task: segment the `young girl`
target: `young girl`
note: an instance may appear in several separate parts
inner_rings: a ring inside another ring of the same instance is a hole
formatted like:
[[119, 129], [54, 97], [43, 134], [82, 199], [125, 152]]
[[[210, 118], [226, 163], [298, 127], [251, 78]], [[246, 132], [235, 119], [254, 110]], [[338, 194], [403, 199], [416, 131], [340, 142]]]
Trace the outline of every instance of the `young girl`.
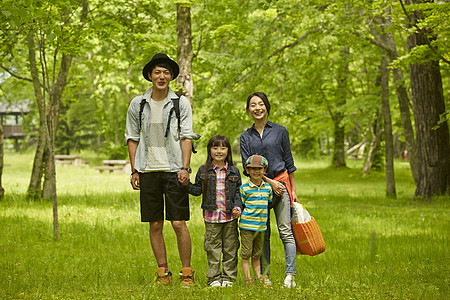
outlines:
[[[226, 287], [231, 286], [236, 279], [238, 258], [237, 253], [239, 245], [237, 222], [242, 210], [242, 204], [239, 189], [241, 185], [241, 180], [240, 173], [237, 167], [233, 166], [231, 147], [227, 138], [222, 135], [215, 135], [209, 141], [207, 147], [207, 159], [205, 164], [200, 167], [196, 175], [195, 184], [189, 183], [187, 187], [189, 193], [196, 196], [202, 194], [202, 206], [205, 225], [204, 248], [207, 254], [207, 258], [209, 267], [207, 275], [207, 284], [212, 287], [216, 287], [221, 286]], [[222, 271], [220, 266], [222, 253], [223, 253], [222, 264]]]

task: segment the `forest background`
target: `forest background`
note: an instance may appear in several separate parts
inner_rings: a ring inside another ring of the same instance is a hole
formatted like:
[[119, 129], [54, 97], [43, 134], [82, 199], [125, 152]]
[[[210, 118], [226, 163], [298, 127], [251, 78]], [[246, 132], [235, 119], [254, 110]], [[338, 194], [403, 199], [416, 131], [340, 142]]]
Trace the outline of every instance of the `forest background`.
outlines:
[[197, 147], [202, 147], [211, 136], [218, 133], [228, 136], [238, 153], [238, 135], [252, 124], [244, 111], [246, 96], [255, 91], [265, 91], [272, 103], [270, 120], [283, 125], [289, 130], [294, 153], [311, 158], [321, 155], [331, 155], [331, 165], [345, 168], [347, 155], [366, 159], [361, 171], [367, 173], [374, 169], [386, 171], [386, 196], [396, 197], [393, 159], [407, 152], [416, 189], [415, 196], [429, 198], [436, 194], [448, 194], [450, 177], [448, 109], [450, 4], [444, 1], [288, 1], [164, 1], [63, 1], [2, 1], [0, 66], [2, 71], [0, 97], [2, 102], [27, 101], [33, 112], [25, 116], [24, 126], [30, 137], [24, 143], [23, 148], [32, 143], [37, 144], [28, 192], [29, 196], [53, 199], [55, 214], [57, 207], [55, 153], [66, 154], [90, 149], [106, 155], [112, 159], [125, 159], [127, 155], [123, 142], [126, 111], [133, 97], [146, 91], [150, 85], [142, 78], [141, 69], [156, 52], [164, 52], [178, 61], [182, 71], [173, 88], [185, 92], [192, 102], [195, 123], [194, 130], [203, 136]]
[[[302, 201], [319, 221], [327, 243], [326, 253], [316, 257], [301, 257], [302, 275], [298, 277], [299, 287], [305, 297], [320, 298], [396, 298], [439, 299], [448, 297], [448, 205], [450, 160], [448, 119], [449, 115], [450, 5], [449, 1], [383, 0], [362, 1], [222, 0], [164, 1], [86, 0], [2, 0], [0, 15], [0, 103], [26, 103], [32, 112], [23, 116], [22, 125], [28, 137], [19, 143], [22, 153], [13, 153], [13, 142], [3, 139], [0, 125], [0, 199], [2, 229], [0, 289], [5, 297], [54, 298], [130, 297], [151, 298], [154, 292], [142, 287], [152, 280], [148, 264], [149, 249], [144, 226], [137, 226], [138, 196], [128, 186], [126, 174], [96, 174], [90, 167], [58, 168], [61, 199], [62, 239], [59, 233], [55, 154], [79, 154], [93, 164], [104, 158], [127, 159], [123, 140], [126, 112], [131, 99], [149, 89], [149, 84], [142, 76], [142, 68], [156, 52], [165, 52], [180, 64], [181, 74], [171, 87], [186, 93], [193, 105], [194, 131], [202, 135], [196, 146], [201, 152], [193, 157], [193, 168], [203, 162], [206, 142], [213, 134], [224, 134], [232, 141], [235, 160], [239, 160], [239, 135], [252, 124], [245, 111], [245, 99], [253, 91], [264, 91], [273, 105], [269, 119], [289, 129], [292, 147], [300, 171], [296, 176]], [[297, 291], [247, 289], [237, 284], [237, 291], [224, 291], [224, 298], [252, 297], [256, 299], [298, 297]], [[207, 272], [200, 245], [203, 226], [200, 215], [196, 213], [189, 227], [195, 237], [194, 259], [199, 276]], [[218, 296], [199, 285], [192, 291], [158, 291], [158, 296], [172, 299], [199, 292], [198, 298], [207, 299]], [[4, 149], [6, 154], [6, 191], [1, 187]], [[283, 252], [279, 241], [274, 238], [274, 254]], [[277, 278], [282, 276], [280, 267], [274, 267]], [[49, 210], [50, 202], [45, 198], [52, 198], [53, 216]], [[405, 154], [407, 149], [407, 160], [394, 160]], [[275, 256], [274, 261], [281, 265], [283, 258]], [[53, 226], [54, 239], [47, 234]], [[199, 199], [192, 200], [197, 209]]]

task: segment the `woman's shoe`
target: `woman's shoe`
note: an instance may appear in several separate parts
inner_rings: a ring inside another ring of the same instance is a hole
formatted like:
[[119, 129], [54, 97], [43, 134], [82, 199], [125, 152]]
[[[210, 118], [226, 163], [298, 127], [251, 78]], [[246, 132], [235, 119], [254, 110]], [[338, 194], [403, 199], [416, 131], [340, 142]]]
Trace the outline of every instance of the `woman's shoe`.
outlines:
[[296, 282], [295, 284], [294, 277], [291, 275], [287, 275], [284, 281], [284, 283], [283, 287], [288, 288], [292, 288], [296, 287]]

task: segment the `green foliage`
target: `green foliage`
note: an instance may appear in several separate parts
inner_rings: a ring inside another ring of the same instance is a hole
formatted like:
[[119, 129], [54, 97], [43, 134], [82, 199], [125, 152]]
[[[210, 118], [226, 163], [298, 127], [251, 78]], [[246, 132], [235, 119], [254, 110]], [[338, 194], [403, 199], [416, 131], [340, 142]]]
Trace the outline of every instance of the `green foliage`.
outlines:
[[[393, 67], [401, 66], [406, 68], [408, 64], [421, 64], [432, 60], [445, 61], [448, 65], [450, 62], [450, 3], [438, 1], [437, 3], [430, 2], [426, 2], [404, 6], [405, 12], [398, 6], [395, 13], [395, 24], [399, 27], [408, 32], [408, 35], [420, 32], [428, 41], [427, 45], [418, 46], [411, 50], [411, 52], [402, 56], [394, 62]], [[418, 16], [418, 22], [413, 25], [412, 22], [414, 13]]]
[[[88, 148], [117, 157], [124, 157], [126, 149], [122, 145], [127, 107], [134, 97], [145, 92], [151, 86], [141, 75], [142, 68], [156, 52], [164, 52], [175, 59], [177, 48], [176, 17], [176, 4], [188, 5], [191, 9], [194, 83], [194, 130], [202, 135], [200, 147], [214, 134], [223, 134], [236, 144], [241, 133], [253, 123], [244, 110], [246, 98], [251, 92], [262, 91], [268, 95], [272, 105], [270, 120], [283, 125], [289, 130], [293, 148], [305, 155], [314, 155], [318, 146], [313, 140], [319, 136], [333, 138], [335, 124], [344, 127], [347, 133], [352, 131], [353, 142], [362, 140], [368, 133], [367, 125], [373, 122], [373, 111], [377, 110], [381, 102], [376, 81], [382, 50], [368, 41], [375, 39], [371, 32], [372, 27], [395, 37], [400, 58], [392, 65], [406, 67], [411, 60], [420, 61], [441, 56], [448, 59], [449, 3], [430, 3], [406, 6], [408, 12], [419, 9], [425, 18], [417, 25], [428, 33], [435, 51], [426, 46], [418, 47], [408, 54], [405, 45], [406, 35], [417, 29], [408, 27], [408, 21], [398, 1], [294, 1], [290, 0], [226, 1], [153, 1], [99, 0], [89, 1], [89, 18], [80, 25], [81, 0], [55, 0], [51, 1], [25, 0], [18, 1], [4, 0], [0, 14], [0, 64], [23, 76], [27, 74], [26, 29], [33, 28], [44, 35], [46, 46], [53, 50], [60, 43], [59, 53], [75, 54], [67, 88], [64, 95], [58, 139], [59, 148], [75, 150]], [[5, 97], [20, 99], [20, 89], [32, 94], [32, 87], [23, 83], [23, 89], [4, 87]], [[402, 132], [397, 106], [393, 105], [395, 131]], [[50, 74], [59, 67], [49, 58]], [[446, 94], [449, 82], [445, 81], [443, 86]], [[406, 87], [410, 80], [405, 76]], [[337, 116], [343, 117], [334, 123]], [[68, 17], [71, 22], [63, 23]]]
[[447, 109], [440, 117], [440, 119], [435, 127], [433, 127], [434, 130], [438, 129], [441, 125], [450, 120], [450, 109]]
[[[61, 131], [57, 137], [58, 148], [65, 152], [82, 149], [89, 147], [108, 153], [115, 157], [125, 157], [125, 150], [122, 146], [126, 112], [129, 103], [134, 95], [145, 92], [142, 86], [135, 86], [140, 72], [134, 72], [133, 65], [140, 65], [162, 47], [174, 48], [175, 43], [168, 47], [158, 41], [166, 39], [157, 34], [147, 35], [148, 31], [160, 32], [164, 26], [158, 22], [160, 8], [152, 1], [141, 1], [137, 3], [119, 0], [111, 1], [98, 0], [89, 2], [89, 17], [85, 23], [81, 24], [80, 17], [82, 1], [70, 0], [72, 1], [53, 1], [49, 2], [33, 1], [5, 2], [4, 21], [0, 35], [9, 54], [4, 56], [6, 61], [11, 56], [22, 55], [20, 63], [14, 64], [14, 60], [8, 64], [20, 71], [19, 76], [30, 77], [22, 64], [28, 53], [19, 53], [20, 43], [24, 44], [28, 28], [33, 30], [44, 37], [48, 53], [54, 50], [54, 58], [58, 59], [61, 52], [76, 55], [68, 85], [64, 95], [60, 126]], [[58, 61], [48, 57], [48, 73], [57, 72]], [[20, 16], [26, 11], [26, 19]], [[176, 43], [176, 38], [171, 41]]]
[[[393, 68], [401, 67], [405, 67], [411, 64], [422, 64], [430, 61], [431, 60], [440, 60], [440, 55], [431, 50], [428, 45], [420, 45], [415, 47], [406, 55], [400, 57], [391, 64]], [[431, 44], [437, 44], [434, 40]]]
[[[6, 42], [9, 51], [2, 53], [9, 54], [15, 50], [16, 43], [23, 39], [30, 33], [36, 33], [37, 36], [43, 37], [41, 47], [46, 48], [45, 52], [49, 53], [55, 51], [55, 58], [58, 52], [75, 54], [79, 52], [80, 48], [80, 40], [86, 38], [86, 31], [80, 22], [81, 9], [83, 0], [54, 0], [49, 2], [38, 0], [33, 0], [11, 1], [7, 0], [3, 2], [3, 9], [0, 15], [3, 26], [1, 28], [1, 40]], [[8, 41], [13, 35], [15, 38]], [[50, 66], [52, 62], [48, 61]]]
[[97, 129], [99, 125], [96, 121], [97, 119], [95, 115], [96, 111], [92, 109], [94, 103], [88, 99], [77, 100], [72, 103], [63, 105], [61, 109], [61, 114], [57, 136], [55, 143], [56, 145], [57, 153], [61, 153], [68, 154], [72, 151], [78, 152], [84, 149], [98, 149], [100, 145], [97, 145]]
[[319, 153], [317, 138], [315, 137], [310, 137], [312, 138], [305, 139], [301, 141], [298, 147], [295, 147], [299, 150], [295, 151], [295, 152], [299, 154], [301, 156], [305, 158], [312, 159], [317, 158]]

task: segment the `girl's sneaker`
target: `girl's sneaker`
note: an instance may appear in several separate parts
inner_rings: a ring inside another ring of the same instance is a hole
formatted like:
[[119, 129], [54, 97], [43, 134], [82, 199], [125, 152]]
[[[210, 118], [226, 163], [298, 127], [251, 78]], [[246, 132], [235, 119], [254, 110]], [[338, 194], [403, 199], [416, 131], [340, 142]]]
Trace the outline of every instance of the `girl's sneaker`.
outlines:
[[221, 287], [222, 285], [220, 281], [215, 280], [215, 281], [212, 282], [208, 285], [211, 287]]
[[251, 278], [247, 278], [247, 280], [245, 282], [246, 285], [253, 285], [253, 279]]
[[296, 287], [296, 282], [295, 284], [294, 277], [291, 275], [287, 275], [284, 281], [284, 283], [283, 287], [288, 288], [292, 288]]
[[225, 280], [222, 282], [222, 287], [232, 287], [233, 283], [233, 282]]

